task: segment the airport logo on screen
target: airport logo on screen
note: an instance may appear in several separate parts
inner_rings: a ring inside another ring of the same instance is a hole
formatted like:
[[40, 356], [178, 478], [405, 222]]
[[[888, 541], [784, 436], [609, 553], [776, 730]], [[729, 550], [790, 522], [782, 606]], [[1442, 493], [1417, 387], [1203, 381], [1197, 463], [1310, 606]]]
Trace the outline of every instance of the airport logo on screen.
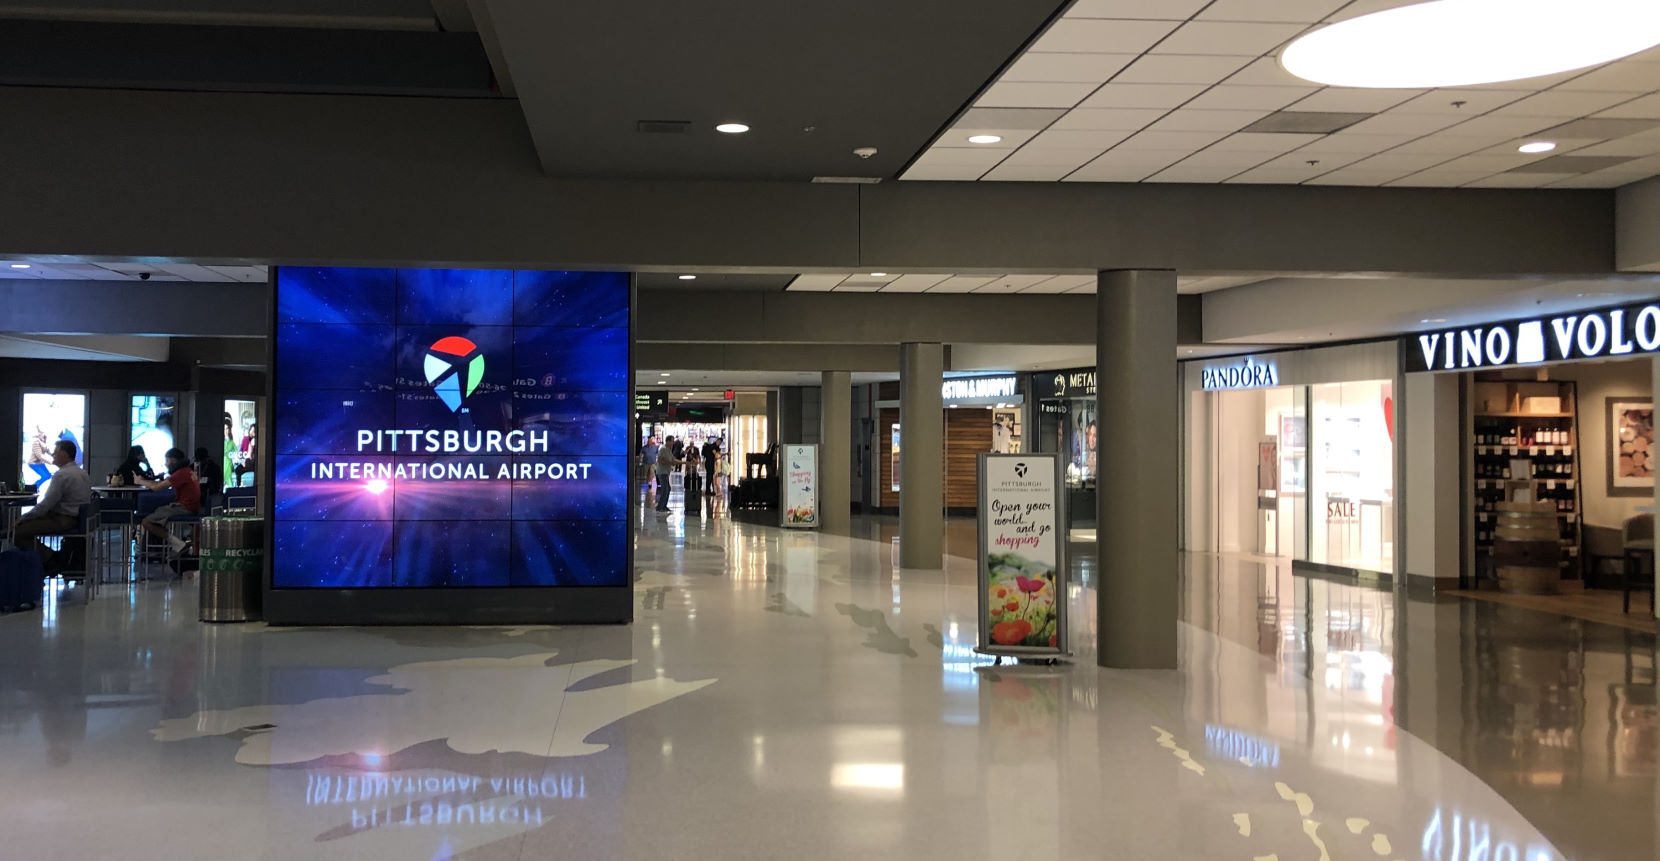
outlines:
[[1403, 344], [1408, 372], [1453, 371], [1660, 352], [1660, 302], [1516, 320], [1408, 336]]
[[485, 361], [480, 348], [469, 339], [457, 336], [449, 336], [440, 339], [429, 347], [424, 362], [425, 377], [442, 402], [453, 412], [459, 411], [465, 398], [476, 391], [483, 377]]

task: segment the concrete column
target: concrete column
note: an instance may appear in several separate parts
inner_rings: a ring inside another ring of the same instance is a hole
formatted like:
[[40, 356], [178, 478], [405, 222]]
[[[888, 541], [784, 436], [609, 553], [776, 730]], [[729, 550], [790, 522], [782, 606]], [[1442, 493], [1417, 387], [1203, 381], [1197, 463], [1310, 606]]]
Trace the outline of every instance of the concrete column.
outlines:
[[938, 569], [943, 567], [944, 495], [943, 469], [944, 431], [942, 391], [945, 349], [941, 343], [907, 343], [901, 345], [900, 559], [902, 568]]
[[1179, 383], [1176, 364], [1177, 296], [1174, 270], [1119, 270], [1098, 274], [1097, 366], [1097, 420], [1100, 426], [1097, 488], [1099, 568], [1098, 621], [1098, 664], [1113, 668], [1176, 669], [1177, 663], [1179, 488]]
[[1421, 373], [1406, 376], [1402, 394], [1397, 394], [1402, 486], [1397, 488], [1396, 498], [1405, 505], [1405, 530], [1397, 538], [1395, 556], [1404, 561], [1404, 580], [1408, 584], [1456, 589], [1463, 554], [1460, 531], [1461, 492], [1461, 413], [1458, 375]]
[[845, 533], [849, 527], [851, 506], [852, 410], [851, 373], [846, 371], [826, 371], [822, 373], [820, 412], [820, 520], [823, 531]]

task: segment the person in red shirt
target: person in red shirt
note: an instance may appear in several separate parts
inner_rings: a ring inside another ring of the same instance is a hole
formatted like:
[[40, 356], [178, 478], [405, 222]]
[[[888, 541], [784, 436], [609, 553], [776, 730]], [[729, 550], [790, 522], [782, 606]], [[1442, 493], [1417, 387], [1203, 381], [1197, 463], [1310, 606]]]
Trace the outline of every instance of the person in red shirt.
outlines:
[[170, 535], [165, 524], [172, 517], [184, 515], [199, 515], [201, 505], [201, 493], [199, 481], [184, 453], [178, 447], [167, 451], [165, 457], [168, 474], [165, 479], [153, 481], [137, 478], [136, 482], [155, 491], [170, 487], [174, 493], [174, 501], [159, 507], [143, 519], [142, 526], [149, 534], [166, 541], [175, 553], [183, 551], [188, 543]]

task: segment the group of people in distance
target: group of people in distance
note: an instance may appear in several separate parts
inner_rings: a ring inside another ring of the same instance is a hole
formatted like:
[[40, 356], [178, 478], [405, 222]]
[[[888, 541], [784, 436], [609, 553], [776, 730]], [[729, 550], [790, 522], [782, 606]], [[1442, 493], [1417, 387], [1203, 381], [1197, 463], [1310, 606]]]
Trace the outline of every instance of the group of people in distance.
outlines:
[[[46, 536], [70, 534], [78, 529], [83, 511], [91, 502], [93, 490], [90, 478], [76, 461], [79, 453], [76, 443], [65, 439], [58, 441], [52, 451], [52, 464], [56, 469], [45, 483], [45, 491], [34, 507], [19, 518], [10, 537], [12, 546], [39, 555], [48, 574], [63, 570], [70, 564], [63, 554], [55, 555], [40, 539]], [[136, 485], [155, 491], [170, 491], [173, 496], [142, 517], [141, 525], [146, 532], [168, 545], [175, 554], [190, 554], [189, 542], [169, 534], [165, 523], [174, 516], [201, 514], [204, 490], [212, 491], [216, 484], [205, 488], [198, 478], [198, 468], [211, 477], [216, 468], [205, 448], [198, 448], [195, 466], [179, 448], [170, 448], [165, 455], [165, 472], [159, 475], [151, 469], [142, 445], [129, 448], [128, 456], [109, 478], [113, 486]]]
[[725, 497], [728, 472], [723, 440], [711, 437], [701, 445], [669, 436], [665, 441], [653, 436], [642, 446], [641, 463], [655, 474], [656, 511], [669, 512], [669, 476], [677, 470], [683, 470], [688, 475], [701, 475], [705, 477], [703, 488], [704, 495], [711, 498], [713, 507], [718, 508]]

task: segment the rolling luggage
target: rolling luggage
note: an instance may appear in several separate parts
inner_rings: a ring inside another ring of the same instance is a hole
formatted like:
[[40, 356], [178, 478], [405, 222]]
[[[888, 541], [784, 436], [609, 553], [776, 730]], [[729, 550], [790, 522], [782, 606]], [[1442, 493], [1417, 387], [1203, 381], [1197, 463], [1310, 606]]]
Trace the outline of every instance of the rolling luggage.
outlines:
[[39, 556], [34, 552], [15, 549], [8, 549], [0, 553], [0, 612], [34, 608], [40, 604], [44, 590], [45, 575]]

